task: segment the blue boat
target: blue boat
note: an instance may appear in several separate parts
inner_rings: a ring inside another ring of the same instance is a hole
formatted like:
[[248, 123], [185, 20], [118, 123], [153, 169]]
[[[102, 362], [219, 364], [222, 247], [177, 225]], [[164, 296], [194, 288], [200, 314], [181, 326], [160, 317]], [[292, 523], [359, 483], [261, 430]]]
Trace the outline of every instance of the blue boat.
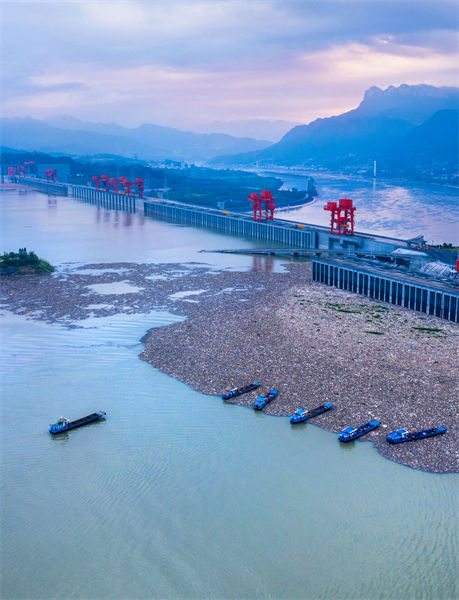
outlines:
[[400, 429], [394, 432], [387, 435], [387, 441], [394, 444], [422, 439], [433, 436], [441, 434], [447, 431], [447, 428], [441, 426], [419, 431], [408, 431], [404, 429]]
[[93, 413], [85, 417], [79, 419], [75, 421], [70, 421], [67, 419], [62, 417], [55, 423], [50, 426], [49, 431], [52, 434], [56, 434], [85, 425], [88, 423], [101, 419], [105, 419], [106, 413], [103, 411], [98, 411], [100, 412]]
[[261, 410], [278, 395], [278, 390], [274, 389], [272, 389], [264, 396], [258, 397], [255, 402], [254, 405], [254, 410]]
[[343, 442], [347, 442], [355, 439], [365, 434], [379, 426], [381, 422], [377, 420], [373, 420], [356, 428], [354, 427], [349, 427], [340, 432], [338, 436], [339, 440]]
[[230, 399], [232, 398], [253, 390], [260, 386], [260, 382], [254, 382], [254, 383], [238, 388], [234, 388], [230, 390], [224, 390], [222, 397], [225, 400]]
[[332, 408], [333, 404], [331, 403], [326, 403], [311, 410], [307, 411], [304, 409], [300, 409], [290, 416], [290, 423], [298, 423], [303, 422], [328, 410]]

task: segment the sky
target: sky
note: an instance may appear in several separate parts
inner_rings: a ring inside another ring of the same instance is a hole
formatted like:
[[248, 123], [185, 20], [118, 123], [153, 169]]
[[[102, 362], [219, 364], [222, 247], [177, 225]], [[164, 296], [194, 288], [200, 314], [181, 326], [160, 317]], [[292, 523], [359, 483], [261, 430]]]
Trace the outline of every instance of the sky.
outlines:
[[425, 83], [440, 86], [458, 86], [459, 44], [458, 40], [459, 2], [439, 0], [246, 0], [90, 1], [76, 0], [42, 1], [0, 0], [2, 63], [1, 95], [2, 115], [7, 117], [26, 116], [40, 119], [55, 115], [70, 115], [84, 120], [110, 122], [132, 127], [146, 122], [191, 129], [197, 124], [244, 119], [282, 119], [297, 123], [307, 123], [316, 118], [339, 114], [357, 106], [368, 87]]

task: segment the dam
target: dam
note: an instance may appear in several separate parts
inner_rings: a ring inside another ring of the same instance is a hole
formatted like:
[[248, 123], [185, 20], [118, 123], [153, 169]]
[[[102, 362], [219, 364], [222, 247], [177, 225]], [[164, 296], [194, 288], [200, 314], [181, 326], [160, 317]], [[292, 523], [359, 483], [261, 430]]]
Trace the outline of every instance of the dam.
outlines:
[[188, 204], [169, 200], [149, 197], [143, 198], [113, 191], [98, 190], [94, 187], [60, 182], [51, 182], [31, 177], [18, 177], [13, 180], [17, 183], [28, 185], [46, 193], [74, 197], [89, 203], [98, 203], [108, 208], [134, 211], [142, 206], [146, 216], [189, 225], [214, 229], [233, 235], [253, 238], [301, 249], [348, 249], [351, 254], [353, 250], [359, 250], [376, 253], [387, 253], [399, 248], [408, 248], [411, 243], [407, 240], [355, 231], [354, 236], [339, 236], [331, 234], [328, 227], [302, 223], [277, 218], [272, 221], [254, 221], [250, 215]]
[[[449, 278], [436, 278], [419, 272], [419, 256], [423, 254], [412, 250], [413, 241], [355, 231], [354, 235], [339, 236], [331, 233], [328, 227], [320, 226], [280, 219], [255, 221], [250, 215], [188, 204], [159, 198], [144, 197], [111, 191], [99, 190], [91, 186], [46, 181], [31, 177], [13, 178], [16, 183], [24, 184], [46, 193], [71, 197], [112, 210], [135, 212], [140, 209], [149, 217], [186, 225], [217, 230], [233, 236], [248, 237], [273, 243], [279, 247], [260, 252], [275, 254], [281, 246], [291, 250], [292, 257], [308, 256], [312, 258], [313, 280], [336, 287], [452, 321], [458, 322], [459, 292], [457, 276], [450, 269]], [[394, 256], [395, 251], [403, 253], [397, 256], [398, 264], [387, 264], [383, 261]], [[425, 253], [420, 260], [425, 262], [431, 260]], [[400, 268], [400, 263], [405, 263], [405, 268]], [[377, 259], [370, 263], [369, 258]]]

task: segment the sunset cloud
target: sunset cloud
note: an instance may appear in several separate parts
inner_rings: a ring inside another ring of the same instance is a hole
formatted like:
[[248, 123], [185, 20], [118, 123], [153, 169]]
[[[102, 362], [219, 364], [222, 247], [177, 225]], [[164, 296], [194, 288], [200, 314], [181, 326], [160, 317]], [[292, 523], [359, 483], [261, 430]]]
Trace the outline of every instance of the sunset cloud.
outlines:
[[133, 0], [98, 2], [25, 2], [5, 3], [3, 14], [3, 113], [8, 116], [46, 117], [57, 113], [104, 121], [111, 120], [129, 125], [149, 122], [186, 127], [198, 122], [260, 117], [307, 122], [314, 118], [338, 113], [356, 106], [367, 88], [374, 85], [382, 87], [404, 83], [429, 83], [435, 85], [457, 85], [457, 65], [459, 61], [456, 8], [453, 2], [393, 1], [302, 1], [240, 2], [231, 0], [216, 2], [142, 2]]

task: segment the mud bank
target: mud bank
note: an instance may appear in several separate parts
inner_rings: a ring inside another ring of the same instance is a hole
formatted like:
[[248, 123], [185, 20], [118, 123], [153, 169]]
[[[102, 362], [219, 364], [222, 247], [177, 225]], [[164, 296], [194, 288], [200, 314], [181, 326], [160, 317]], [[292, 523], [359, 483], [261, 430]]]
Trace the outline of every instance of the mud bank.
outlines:
[[[374, 301], [312, 282], [309, 263], [289, 263], [286, 273], [218, 271], [194, 264], [140, 265], [123, 264], [66, 266], [50, 277], [25, 277], [2, 281], [2, 308], [37, 319], [77, 328], [87, 316], [106, 316], [117, 313], [144, 313], [158, 308], [189, 317], [184, 322], [150, 330], [144, 337], [145, 348], [142, 359], [204, 393], [220, 395], [223, 388], [259, 380], [264, 388], [275, 387], [280, 390], [279, 397], [264, 410], [269, 414], [285, 417], [299, 407], [310, 408], [327, 401], [333, 402], [334, 409], [314, 419], [314, 424], [334, 432], [376, 418], [382, 421], [382, 426], [364, 438], [373, 442], [383, 456], [411, 467], [439, 473], [457, 471], [457, 430], [454, 405], [458, 387], [457, 325], [402, 308]], [[414, 430], [433, 425], [445, 425], [449, 432], [436, 438], [393, 446], [384, 440], [387, 433], [401, 427]], [[252, 407], [256, 391], [234, 399], [241, 405]], [[306, 435], [309, 424], [300, 424]]]

